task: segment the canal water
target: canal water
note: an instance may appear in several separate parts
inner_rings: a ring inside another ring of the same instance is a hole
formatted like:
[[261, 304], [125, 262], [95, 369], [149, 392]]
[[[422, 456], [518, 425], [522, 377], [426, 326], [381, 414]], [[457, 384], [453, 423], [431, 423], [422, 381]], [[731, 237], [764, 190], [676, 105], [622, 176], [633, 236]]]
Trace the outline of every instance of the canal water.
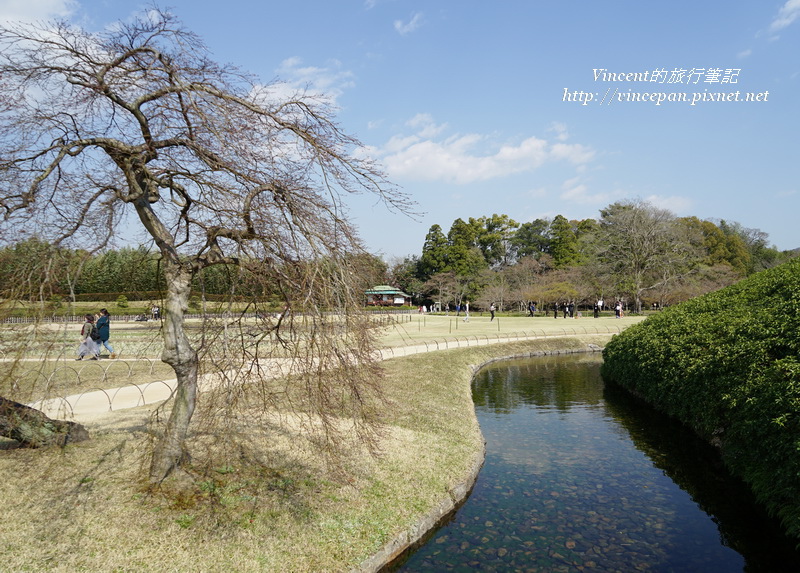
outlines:
[[605, 387], [599, 373], [599, 355], [572, 355], [500, 362], [483, 369], [473, 382], [473, 395], [478, 419], [487, 444], [486, 461], [471, 496], [450, 521], [442, 527], [397, 570], [404, 571], [488, 571], [557, 572], [561, 571], [658, 572], [800, 572], [800, 555], [774, 522], [758, 509], [747, 489], [725, 472], [716, 451], [680, 425], [618, 389]]

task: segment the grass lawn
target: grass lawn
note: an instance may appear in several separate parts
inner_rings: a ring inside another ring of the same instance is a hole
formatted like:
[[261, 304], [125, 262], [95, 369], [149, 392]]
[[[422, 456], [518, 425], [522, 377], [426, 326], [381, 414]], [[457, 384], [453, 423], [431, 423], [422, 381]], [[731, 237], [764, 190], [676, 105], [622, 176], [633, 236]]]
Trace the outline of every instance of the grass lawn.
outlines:
[[[209, 477], [181, 493], [165, 496], [147, 495], [140, 481], [150, 442], [145, 423], [152, 410], [148, 407], [99, 415], [85, 421], [93, 440], [46, 451], [17, 449], [12, 441], [0, 441], [0, 493], [4, 500], [3, 526], [0, 530], [0, 562], [7, 571], [351, 571], [448, 497], [446, 492], [461, 482], [481, 456], [483, 442], [474, 415], [470, 386], [474, 366], [498, 356], [526, 354], [536, 350], [585, 349], [589, 343], [603, 345], [613, 331], [638, 319], [583, 319], [573, 320], [517, 317], [494, 319], [476, 316], [455, 328], [452, 317], [411, 315], [412, 320], [385, 327], [383, 347], [445, 345], [466, 336], [482, 340], [534, 336], [539, 338], [419, 354], [385, 361], [386, 374], [382, 455], [376, 458], [354, 443], [340, 472], [324, 465], [315, 444], [286, 430], [264, 445], [262, 466], [232, 465], [213, 469]], [[198, 448], [210, 438], [198, 432], [189, 448]]]
[[511, 338], [539, 337], [594, 334], [615, 334], [630, 325], [643, 320], [644, 316], [633, 316], [617, 319], [607, 314], [599, 318], [554, 319], [552, 315], [535, 317], [505, 316], [498, 316], [491, 322], [489, 314], [472, 313], [468, 322], [464, 322], [463, 316], [457, 317], [452, 313], [448, 316], [437, 314], [422, 314], [396, 315], [391, 325], [384, 327], [381, 342], [384, 347], [395, 347], [428, 343], [435, 347], [437, 340], [442, 347], [446, 341], [465, 339], [493, 340]]

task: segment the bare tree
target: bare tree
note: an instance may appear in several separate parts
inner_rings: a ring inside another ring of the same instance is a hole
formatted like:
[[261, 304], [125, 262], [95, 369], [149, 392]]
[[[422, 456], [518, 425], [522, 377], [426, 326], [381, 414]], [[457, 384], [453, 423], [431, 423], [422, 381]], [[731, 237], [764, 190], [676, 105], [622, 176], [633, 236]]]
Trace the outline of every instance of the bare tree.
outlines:
[[[157, 247], [166, 281], [162, 360], [174, 369], [178, 382], [169, 418], [154, 448], [149, 473], [150, 483], [159, 483], [185, 459], [185, 441], [197, 401], [199, 354], [211, 347], [214, 337], [206, 335], [194, 346], [184, 325], [193, 276], [213, 264], [237, 267], [255, 302], [266, 292], [280, 299], [282, 310], [252, 334], [259, 341], [268, 330], [272, 340], [293, 348], [283, 354], [293, 359], [296, 375], [320, 382], [326, 373], [347, 368], [347, 406], [356, 409], [367, 401], [358, 385], [373, 378], [368, 330], [354, 313], [362, 296], [353, 289], [346, 262], [362, 249], [344, 214], [344, 196], [359, 192], [375, 193], [391, 208], [408, 209], [407, 199], [387, 182], [378, 167], [362, 155], [360, 143], [337, 127], [330, 101], [306, 92], [286, 95], [275, 85], [265, 85], [231, 67], [213, 63], [200, 39], [184, 29], [172, 14], [157, 9], [95, 35], [66, 23], [0, 27], [0, 190], [2, 237], [18, 239], [37, 235], [54, 244], [98, 250], [113, 241], [131, 214]], [[326, 314], [331, 311], [344, 313], [334, 327]], [[322, 410], [333, 403], [320, 398], [315, 403]], [[308, 379], [309, 394], [323, 392]], [[250, 358], [258, 360], [258, 343], [253, 348]]]
[[659, 208], [641, 200], [613, 203], [601, 211], [601, 217], [594, 245], [596, 250], [593, 260], [614, 279], [619, 290], [629, 292], [633, 295], [636, 313], [641, 311], [643, 293], [672, 280], [691, 270], [691, 260], [697, 260], [692, 255], [694, 250], [685, 234], [681, 232], [676, 216], [668, 210]]

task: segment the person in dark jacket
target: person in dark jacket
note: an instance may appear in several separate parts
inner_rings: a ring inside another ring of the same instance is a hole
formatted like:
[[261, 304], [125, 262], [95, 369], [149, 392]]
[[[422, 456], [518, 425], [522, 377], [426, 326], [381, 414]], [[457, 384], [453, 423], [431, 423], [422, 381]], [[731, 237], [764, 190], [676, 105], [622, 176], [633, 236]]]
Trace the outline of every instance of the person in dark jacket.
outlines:
[[98, 351], [101, 343], [110, 353], [110, 356], [113, 360], [117, 356], [109, 341], [110, 335], [110, 316], [106, 308], [100, 310], [100, 316], [97, 321], [96, 325], [100, 339], [99, 337]]

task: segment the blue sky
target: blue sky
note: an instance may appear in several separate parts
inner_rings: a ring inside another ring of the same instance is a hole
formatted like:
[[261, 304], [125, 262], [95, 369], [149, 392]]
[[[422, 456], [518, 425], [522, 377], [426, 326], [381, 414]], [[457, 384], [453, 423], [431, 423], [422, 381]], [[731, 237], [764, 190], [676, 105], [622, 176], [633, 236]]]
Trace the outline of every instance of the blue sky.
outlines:
[[[232, 63], [266, 81], [277, 80], [326, 92], [340, 108], [338, 119], [346, 131], [357, 136], [383, 164], [391, 180], [416, 200], [423, 215], [414, 220], [391, 212], [368, 196], [352, 200], [351, 216], [371, 250], [389, 259], [420, 253], [426, 232], [435, 223], [447, 231], [454, 219], [506, 213], [519, 223], [560, 214], [570, 219], [598, 218], [600, 209], [618, 200], [642, 198], [682, 216], [729, 220], [767, 232], [771, 243], [783, 250], [800, 246], [800, 0], [675, 0], [666, 4], [636, 0], [562, 2], [529, 0], [325, 0], [281, 2], [174, 0], [158, 6], [170, 8], [189, 28], [205, 40], [216, 61]], [[64, 17], [95, 31], [148, 5], [122, 0], [0, 0], [0, 20]], [[648, 73], [647, 81], [595, 79], [595, 69], [620, 74]], [[691, 99], [720, 93], [733, 101], [699, 101], [691, 106]], [[743, 101], [749, 93], [763, 101]]]

